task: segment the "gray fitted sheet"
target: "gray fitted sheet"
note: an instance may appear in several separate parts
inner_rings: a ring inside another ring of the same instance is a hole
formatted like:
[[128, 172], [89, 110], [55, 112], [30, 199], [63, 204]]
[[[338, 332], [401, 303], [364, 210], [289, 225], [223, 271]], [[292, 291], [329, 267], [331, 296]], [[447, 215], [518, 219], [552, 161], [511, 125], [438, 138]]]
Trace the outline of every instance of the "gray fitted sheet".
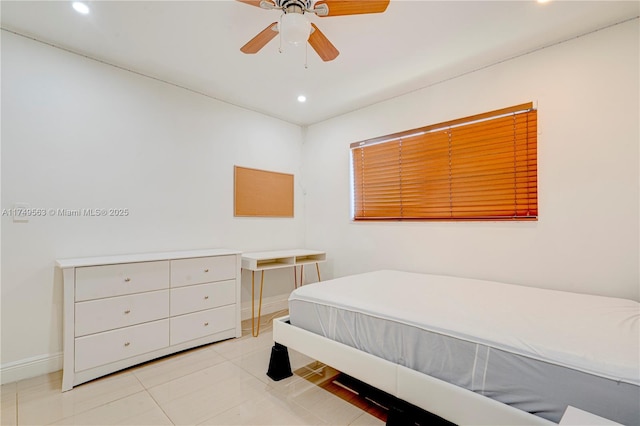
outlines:
[[427, 330], [403, 323], [341, 308], [324, 305], [320, 302], [289, 299], [289, 312], [291, 324], [387, 360], [424, 373], [557, 423], [568, 405], [581, 409], [625, 425], [640, 425], [640, 386], [618, 381], [481, 344]]

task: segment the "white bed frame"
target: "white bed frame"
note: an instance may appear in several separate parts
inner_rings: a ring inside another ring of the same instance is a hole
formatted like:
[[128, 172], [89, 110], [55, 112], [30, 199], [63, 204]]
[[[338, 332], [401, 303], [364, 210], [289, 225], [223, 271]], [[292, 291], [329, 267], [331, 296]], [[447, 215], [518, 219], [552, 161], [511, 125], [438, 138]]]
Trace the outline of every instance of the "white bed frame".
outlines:
[[273, 320], [273, 338], [275, 342], [302, 353], [389, 394], [441, 417], [458, 425], [550, 425], [555, 423], [460, 387], [383, 359], [292, 325], [288, 322], [290, 317], [284, 316]]

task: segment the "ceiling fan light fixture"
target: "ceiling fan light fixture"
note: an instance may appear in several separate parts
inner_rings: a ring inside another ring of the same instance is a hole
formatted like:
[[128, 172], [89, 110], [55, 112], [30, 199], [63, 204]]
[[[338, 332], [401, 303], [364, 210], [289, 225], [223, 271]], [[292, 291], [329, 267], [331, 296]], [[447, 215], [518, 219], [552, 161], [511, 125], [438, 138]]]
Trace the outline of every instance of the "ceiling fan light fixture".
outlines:
[[311, 24], [302, 13], [284, 13], [281, 18], [279, 30], [283, 41], [294, 46], [298, 46], [307, 42], [309, 38], [311, 30]]

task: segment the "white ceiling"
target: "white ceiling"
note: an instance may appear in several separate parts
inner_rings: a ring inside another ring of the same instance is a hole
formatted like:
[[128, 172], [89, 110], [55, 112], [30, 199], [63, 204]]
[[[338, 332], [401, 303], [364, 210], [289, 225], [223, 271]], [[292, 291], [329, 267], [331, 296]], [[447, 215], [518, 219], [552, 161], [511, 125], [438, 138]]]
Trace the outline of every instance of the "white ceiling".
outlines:
[[[69, 1], [1, 1], [1, 28], [38, 39], [54, 45], [199, 92], [208, 96], [301, 125], [309, 125], [516, 56], [588, 33], [639, 15], [639, 1], [553, 1], [543, 4], [532, 1], [448, 1], [392, 0], [386, 12], [381, 14], [310, 18], [340, 51], [338, 59], [323, 63], [311, 48], [286, 48], [283, 53], [278, 53], [279, 41], [277, 37], [256, 55], [245, 55], [238, 50], [257, 33], [279, 18], [279, 10], [268, 11], [232, 0], [188, 1], [88, 1], [92, 13], [84, 17], [73, 10]], [[309, 100], [304, 104], [297, 103], [298, 94], [305, 94]]]

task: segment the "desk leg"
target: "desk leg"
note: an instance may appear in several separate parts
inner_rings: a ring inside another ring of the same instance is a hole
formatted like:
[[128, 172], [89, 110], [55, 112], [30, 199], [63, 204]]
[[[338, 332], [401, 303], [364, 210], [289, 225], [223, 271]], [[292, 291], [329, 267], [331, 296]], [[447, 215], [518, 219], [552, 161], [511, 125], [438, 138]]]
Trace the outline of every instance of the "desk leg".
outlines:
[[256, 328], [255, 321], [255, 310], [254, 305], [255, 301], [254, 286], [254, 279], [255, 271], [252, 271], [252, 336], [255, 337], [259, 336], [261, 317], [261, 312], [262, 298], [264, 278], [264, 270], [262, 270], [261, 273], [260, 291], [259, 296], [258, 319], [257, 326]]
[[294, 265], [293, 267], [294, 279], [294, 288], [296, 288], [298, 287], [297, 280], [297, 266]]
[[319, 283], [321, 280], [319, 268], [319, 265], [316, 261], [316, 267], [318, 279]]
[[300, 280], [300, 286], [304, 285], [303, 284], [304, 278], [304, 265], [301, 265]]

